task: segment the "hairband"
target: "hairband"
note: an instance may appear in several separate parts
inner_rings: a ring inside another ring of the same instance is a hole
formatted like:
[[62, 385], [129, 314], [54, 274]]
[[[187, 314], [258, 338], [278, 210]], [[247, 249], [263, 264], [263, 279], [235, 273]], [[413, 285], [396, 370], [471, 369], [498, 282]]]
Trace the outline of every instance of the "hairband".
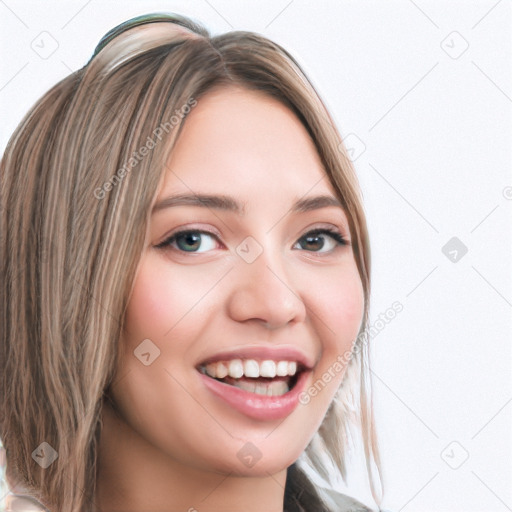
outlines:
[[91, 60], [107, 45], [116, 37], [122, 33], [132, 28], [140, 26], [145, 24], [157, 22], [172, 22], [190, 30], [187, 22], [181, 15], [174, 13], [150, 13], [152, 14], [141, 15], [130, 19], [120, 24], [113, 28], [103, 36], [94, 51]]

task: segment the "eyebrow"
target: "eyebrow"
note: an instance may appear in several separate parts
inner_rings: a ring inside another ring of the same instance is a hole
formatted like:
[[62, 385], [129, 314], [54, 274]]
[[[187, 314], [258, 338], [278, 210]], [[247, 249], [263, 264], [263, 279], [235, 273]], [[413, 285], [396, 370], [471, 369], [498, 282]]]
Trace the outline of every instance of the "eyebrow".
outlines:
[[[192, 206], [210, 208], [220, 210], [233, 212], [240, 216], [245, 215], [245, 203], [239, 203], [232, 197], [224, 195], [194, 194], [179, 194], [164, 198], [153, 206], [152, 214], [167, 208], [179, 206]], [[337, 198], [327, 195], [318, 195], [297, 200], [292, 206], [291, 211], [294, 213], [302, 213], [328, 207], [337, 207], [344, 210], [342, 203]]]

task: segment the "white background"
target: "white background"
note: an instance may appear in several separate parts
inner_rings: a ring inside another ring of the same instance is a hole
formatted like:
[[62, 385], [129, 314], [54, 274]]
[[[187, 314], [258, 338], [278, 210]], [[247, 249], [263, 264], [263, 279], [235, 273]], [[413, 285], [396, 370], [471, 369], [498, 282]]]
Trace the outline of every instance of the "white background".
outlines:
[[[234, 29], [251, 30], [262, 33], [286, 47], [302, 65], [332, 113], [353, 156], [363, 192], [372, 244], [372, 323], [397, 300], [405, 308], [373, 338], [373, 383], [386, 490], [383, 507], [394, 511], [481, 512], [512, 510], [512, 357], [512, 223], [512, 6], [510, 0], [454, 1], [429, 0], [347, 1], [270, 0], [238, 2], [233, 0], [137, 1], [76, 0], [64, 2], [0, 1], [0, 37], [2, 53], [0, 73], [0, 146], [2, 153], [10, 135], [30, 106], [57, 81], [86, 63], [102, 35], [117, 24], [136, 15], [156, 11], [174, 11], [198, 19], [214, 34]], [[353, 453], [355, 471], [349, 481], [348, 492], [372, 506], [361, 464], [361, 453]], [[441, 250], [452, 237], [458, 237], [458, 245]], [[468, 248], [463, 256], [461, 242]]]

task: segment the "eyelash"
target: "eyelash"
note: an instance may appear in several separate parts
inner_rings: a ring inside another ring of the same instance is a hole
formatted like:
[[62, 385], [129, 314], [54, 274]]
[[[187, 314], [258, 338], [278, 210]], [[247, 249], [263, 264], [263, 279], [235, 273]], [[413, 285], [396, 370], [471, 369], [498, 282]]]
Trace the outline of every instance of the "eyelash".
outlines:
[[[181, 236], [189, 234], [205, 234], [211, 236], [219, 241], [217, 235], [207, 230], [193, 229], [186, 229], [174, 233], [155, 247], [158, 249], [173, 249], [185, 254], [203, 254], [196, 251], [185, 251], [171, 246], [172, 243]], [[316, 228], [304, 234], [299, 240], [309, 237], [326, 234], [336, 242], [336, 247], [328, 252], [311, 251], [306, 251], [321, 254], [329, 254], [341, 246], [351, 245], [340, 232], [331, 228]]]

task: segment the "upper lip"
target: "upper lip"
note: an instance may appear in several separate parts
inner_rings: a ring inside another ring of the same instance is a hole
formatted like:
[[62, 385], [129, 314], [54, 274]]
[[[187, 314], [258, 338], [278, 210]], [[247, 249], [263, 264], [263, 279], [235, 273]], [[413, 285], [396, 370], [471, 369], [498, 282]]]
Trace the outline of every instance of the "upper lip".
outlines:
[[305, 353], [295, 347], [285, 346], [278, 346], [248, 345], [243, 347], [218, 352], [213, 355], [202, 360], [197, 366], [200, 367], [210, 363], [221, 361], [226, 361], [234, 359], [247, 359], [270, 360], [278, 361], [282, 360], [291, 361], [295, 361], [308, 370], [312, 369], [315, 363], [312, 357], [308, 357]]

